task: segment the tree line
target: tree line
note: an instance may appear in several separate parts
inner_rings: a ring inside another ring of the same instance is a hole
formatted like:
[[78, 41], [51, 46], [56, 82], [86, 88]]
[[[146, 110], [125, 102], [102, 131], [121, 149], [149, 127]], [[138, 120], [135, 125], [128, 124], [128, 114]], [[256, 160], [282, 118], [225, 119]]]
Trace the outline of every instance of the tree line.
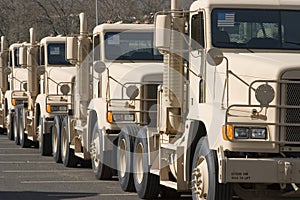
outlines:
[[[99, 24], [104, 23], [110, 20], [114, 22], [121, 21], [125, 23], [132, 23], [137, 20], [144, 21], [148, 20], [153, 22], [153, 15], [158, 11], [170, 9], [170, 0], [100, 0], [96, 3], [96, 0], [0, 0], [0, 35], [5, 35], [9, 44], [19, 41], [20, 42], [29, 41], [29, 28], [34, 27], [36, 31], [38, 40], [48, 35], [54, 34], [69, 35], [79, 33], [79, 21], [78, 14], [84, 11], [87, 14], [89, 31], [91, 34], [93, 29], [96, 25], [96, 16], [98, 14]], [[192, 0], [189, 0], [189, 4], [185, 1], [188, 6]], [[98, 13], [96, 13], [96, 5], [98, 9]]]

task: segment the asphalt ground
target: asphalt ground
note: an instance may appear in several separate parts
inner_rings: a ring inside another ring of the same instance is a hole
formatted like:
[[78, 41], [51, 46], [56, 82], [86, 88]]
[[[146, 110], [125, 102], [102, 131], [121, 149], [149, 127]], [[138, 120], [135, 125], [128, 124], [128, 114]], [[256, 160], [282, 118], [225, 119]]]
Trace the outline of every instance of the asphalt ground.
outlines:
[[0, 200], [29, 200], [79, 200], [83, 199], [87, 200], [102, 199], [128, 199], [132, 200], [139, 199], [135, 193], [124, 193], [120, 188], [117, 179], [110, 181], [100, 181], [95, 179], [92, 170], [87, 168], [67, 168], [60, 164], [55, 163], [52, 157], [46, 157], [40, 156], [38, 149], [32, 148], [26, 148], [24, 149], [16, 145], [13, 141], [9, 141], [5, 135], [0, 135]]
[[[14, 143], [14, 141], [9, 141], [6, 135], [0, 134], [0, 200], [97, 200], [137, 200], [139, 199], [136, 193], [126, 193], [122, 191], [116, 176], [113, 180], [105, 181], [96, 180], [92, 171], [92, 169], [80, 167], [74, 168], [67, 168], [60, 164], [55, 163], [52, 157], [44, 157], [39, 154], [38, 149], [32, 148], [26, 148], [24, 149]], [[186, 197], [180, 199], [190, 200], [192, 198]]]

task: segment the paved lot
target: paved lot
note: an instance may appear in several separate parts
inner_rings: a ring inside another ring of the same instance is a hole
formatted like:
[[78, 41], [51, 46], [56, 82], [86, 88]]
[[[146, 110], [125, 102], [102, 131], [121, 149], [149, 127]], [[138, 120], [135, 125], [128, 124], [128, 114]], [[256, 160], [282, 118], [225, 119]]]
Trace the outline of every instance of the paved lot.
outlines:
[[[118, 200], [137, 200], [139, 199], [135, 193], [125, 193], [120, 189], [119, 184], [116, 178], [110, 181], [100, 181], [95, 179], [91, 169], [85, 168], [65, 168], [62, 164], [58, 164], [54, 162], [52, 157], [44, 157], [40, 156], [37, 149], [31, 148], [22, 149], [13, 142], [8, 140], [6, 135], [0, 135], [0, 200], [97, 200], [101, 199]], [[189, 198], [181, 198], [184, 199], [191, 199]]]
[[91, 169], [83, 168], [65, 168], [62, 164], [58, 164], [53, 161], [52, 157], [43, 157], [39, 155], [38, 150], [33, 148], [23, 149], [15, 145], [13, 141], [9, 141], [5, 135], [0, 135], [0, 200], [28, 200], [26, 199], [34, 200], [79, 200], [83, 199], [87, 200], [100, 199], [128, 199], [132, 200], [139, 199], [135, 193], [126, 193], [122, 192], [117, 181], [118, 180], [106, 181], [100, 181], [95, 179]]

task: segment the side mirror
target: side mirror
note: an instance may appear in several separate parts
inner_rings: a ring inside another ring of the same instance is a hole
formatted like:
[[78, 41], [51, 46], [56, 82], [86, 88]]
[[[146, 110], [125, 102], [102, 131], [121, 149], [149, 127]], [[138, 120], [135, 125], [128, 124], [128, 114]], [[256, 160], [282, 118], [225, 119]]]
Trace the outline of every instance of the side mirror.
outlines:
[[11, 69], [8, 67], [7, 66], [4, 70], [4, 73], [7, 75], [11, 74]]
[[60, 90], [63, 95], [67, 95], [70, 91], [70, 87], [66, 84], [62, 85], [62, 87], [61, 85]]
[[102, 74], [107, 68], [104, 62], [100, 61], [96, 61], [93, 63], [93, 67], [94, 69], [97, 73]]
[[27, 47], [23, 46], [19, 48], [19, 63], [22, 67], [26, 68], [27, 66]]
[[155, 48], [162, 49], [168, 49], [170, 48], [170, 44], [171, 22], [171, 16], [169, 15], [158, 15], [155, 20], [155, 27], [154, 44]]
[[72, 64], [76, 64], [78, 57], [78, 42], [76, 37], [67, 37], [66, 52], [66, 59]]
[[139, 88], [138, 90], [137, 86], [133, 85], [131, 85], [127, 87], [126, 90], [126, 95], [131, 99], [129, 100], [134, 100], [139, 94]]
[[45, 72], [45, 67], [43, 66], [38, 66], [37, 68], [37, 72], [38, 76], [40, 76], [44, 74]]
[[213, 49], [210, 49], [207, 53], [206, 59], [209, 64], [213, 66], [217, 66], [221, 64], [224, 58], [223, 52], [219, 49], [215, 48], [211, 48]]

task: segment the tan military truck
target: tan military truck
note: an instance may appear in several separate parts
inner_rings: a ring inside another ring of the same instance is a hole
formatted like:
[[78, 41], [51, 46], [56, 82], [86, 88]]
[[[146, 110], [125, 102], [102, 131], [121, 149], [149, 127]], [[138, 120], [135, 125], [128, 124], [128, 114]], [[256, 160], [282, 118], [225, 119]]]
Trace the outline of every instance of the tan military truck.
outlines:
[[[158, 92], [157, 127], [141, 126], [136, 131], [124, 126], [120, 135], [137, 135], [134, 140], [125, 136], [118, 142], [119, 180], [134, 185], [139, 197], [146, 199], [154, 199], [162, 191], [159, 185], [174, 189], [179, 193], [192, 192], [193, 199], [226, 200], [237, 196], [242, 199], [299, 199], [300, 195], [298, 185], [300, 181], [300, 100], [300, 30], [297, 21], [300, 17], [300, 1], [276, 0], [255, 1], [209, 0], [195, 0], [188, 11], [183, 11], [181, 0], [172, 0], [172, 10], [157, 13], [156, 18], [155, 45], [165, 57], [163, 83]], [[185, 42], [190, 43], [186, 49]], [[184, 55], [188, 52], [188, 60]], [[132, 149], [128, 150], [129, 145]]]
[[[13, 43], [9, 48], [4, 50], [2, 54], [3, 58], [3, 66], [9, 67], [11, 73], [9, 74], [8, 79], [5, 76], [8, 76], [7, 71], [2, 71], [3, 81], [7, 79], [8, 83], [2, 83], [8, 88], [3, 90], [3, 98], [1, 102], [0, 117], [0, 125], [2, 129], [6, 131], [9, 139], [11, 140], [15, 140], [16, 144], [20, 144], [19, 139], [15, 133], [14, 129], [15, 127], [15, 106], [20, 103], [27, 99], [27, 97], [24, 92], [25, 92], [27, 85], [27, 73], [26, 69], [22, 68], [19, 62], [19, 51], [20, 47], [26, 47], [29, 43]], [[5, 44], [5, 39], [6, 38], [2, 37], [3, 44]]]
[[65, 60], [65, 51], [66, 37], [59, 36], [55, 37], [45, 37], [38, 44], [35, 40], [35, 34], [33, 29], [30, 29], [30, 45], [26, 48], [25, 53], [20, 54], [20, 62], [28, 64], [26, 66], [28, 77], [28, 85], [26, 94], [28, 98], [28, 101], [24, 101], [22, 105], [18, 106], [15, 110], [17, 118], [16, 120], [17, 134], [23, 147], [29, 146], [33, 144], [38, 145], [42, 155], [52, 155], [52, 132], [51, 128], [53, 125], [55, 116], [67, 113], [70, 105], [71, 96], [70, 93], [71, 81], [75, 74], [75, 67]]
[[68, 42], [67, 57], [72, 63], [76, 63], [77, 69], [76, 79], [72, 88], [72, 110], [69, 111], [68, 115], [62, 118], [57, 117], [56, 123], [54, 127], [52, 136], [58, 140], [53, 140], [53, 149], [57, 149], [57, 154], [53, 154], [56, 160], [61, 157], [62, 161], [65, 166], [73, 166], [79, 163], [78, 158], [85, 160], [91, 160], [95, 176], [99, 179], [109, 179], [116, 171], [117, 157], [116, 153], [117, 151], [116, 146], [118, 142], [120, 130], [124, 126], [129, 125], [128, 130], [136, 130], [136, 124], [152, 125], [157, 123], [154, 118], [150, 124], [148, 119], [150, 115], [156, 115], [156, 108], [151, 106], [156, 104], [157, 87], [162, 82], [162, 55], [157, 51], [153, 49], [153, 25], [139, 24], [103, 24], [95, 27], [93, 33], [93, 44], [91, 56], [88, 56], [89, 42], [87, 30], [86, 19], [83, 13], [80, 15], [81, 21], [80, 36], [68, 38]]
[[[6, 99], [5, 98], [5, 94], [9, 89], [9, 76], [11, 72], [11, 69], [8, 67], [9, 53], [8, 47], [4, 36], [2, 36], [1, 39], [1, 43], [0, 62], [0, 103], [1, 101], [0, 108], [0, 124], [1, 132], [3, 133], [7, 132], [7, 130], [5, 125], [6, 119], [6, 111], [8, 111], [9, 110], [5, 109], [5, 103]], [[11, 135], [13, 134], [9, 134], [8, 137], [9, 139], [13, 139]]]

